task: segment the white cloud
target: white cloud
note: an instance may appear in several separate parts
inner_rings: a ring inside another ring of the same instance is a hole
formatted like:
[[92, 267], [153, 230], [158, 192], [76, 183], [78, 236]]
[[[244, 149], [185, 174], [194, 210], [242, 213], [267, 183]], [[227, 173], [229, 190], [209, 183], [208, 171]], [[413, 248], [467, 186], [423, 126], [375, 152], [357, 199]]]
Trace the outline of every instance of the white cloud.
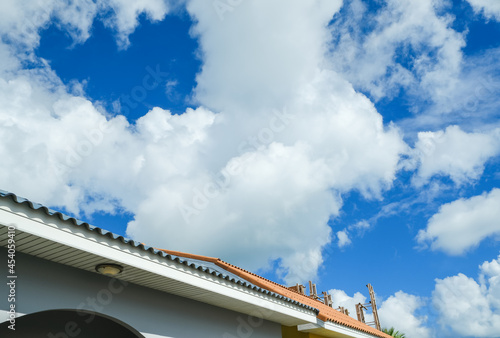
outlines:
[[341, 248], [348, 245], [352, 243], [349, 237], [347, 230], [342, 230], [344, 231], [338, 231], [336, 234], [338, 240], [338, 244], [339, 248]]
[[[183, 168], [190, 168], [184, 178], [175, 177], [175, 189], [170, 188], [173, 183], [164, 175], [165, 183], [156, 189], [155, 193], [138, 205], [134, 222], [130, 223], [128, 233], [144, 242], [219, 256], [252, 269], [260, 267], [270, 259], [281, 259], [287, 282], [303, 281], [306, 277], [313, 278], [322, 261], [321, 249], [330, 241], [330, 229], [327, 224], [330, 217], [336, 215], [341, 206], [341, 199], [329, 189], [339, 192], [358, 189], [368, 196], [376, 196], [391, 185], [400, 154], [406, 148], [395, 129], [384, 130], [372, 106], [360, 95], [348, 88], [334, 95], [332, 90], [326, 89], [337, 81], [326, 72], [303, 93], [317, 96], [309, 102], [300, 97], [289, 105], [285, 113], [247, 116], [243, 127], [230, 115], [225, 113], [217, 114], [213, 124], [207, 130], [207, 142], [199, 145], [203, 152], [214, 154], [210, 147], [217, 147], [217, 154], [209, 158], [195, 156], [196, 161]], [[163, 231], [170, 224], [186, 224], [184, 231], [167, 232]], [[351, 102], [346, 106], [339, 104], [342, 100]]]
[[[406, 149], [396, 129], [384, 127], [372, 104], [334, 73], [320, 70], [327, 35], [325, 28], [328, 20], [338, 8], [338, 4], [325, 2], [245, 2], [225, 13], [222, 21], [212, 3], [191, 0], [187, 8], [197, 21], [194, 31], [199, 38], [203, 54], [204, 65], [197, 79], [196, 97], [202, 104], [222, 110], [208, 131], [207, 142], [200, 148], [212, 156], [199, 158], [197, 173], [187, 179], [181, 190], [168, 189], [166, 184], [137, 207], [135, 221], [130, 223], [128, 233], [147, 242], [157, 242], [167, 246], [182, 245], [181, 249], [220, 256], [253, 269], [270, 259], [280, 259], [287, 283], [313, 277], [322, 261], [321, 249], [330, 241], [329, 217], [337, 214], [342, 202], [336, 193], [356, 189], [368, 196], [377, 197], [392, 184], [400, 153]], [[189, 220], [186, 231], [169, 234], [159, 231], [167, 224], [184, 224], [186, 216]], [[220, 189], [214, 188], [218, 177], [230, 176], [228, 185]], [[232, 166], [241, 167], [237, 174], [226, 176]], [[235, 251], [234, 238], [244, 238]], [[158, 210], [163, 217], [158, 217], [150, 210]], [[278, 117], [271, 110], [277, 107], [279, 111]], [[164, 201], [177, 201], [167, 207]]]
[[218, 111], [229, 110], [254, 112], [259, 109], [275, 108], [280, 110], [298, 91], [302, 84], [312, 80], [322, 62], [328, 39], [326, 26], [343, 2], [339, 0], [292, 1], [288, 0], [270, 1], [257, 0], [240, 2], [229, 11], [224, 12], [222, 20], [213, 1], [191, 0], [188, 4], [188, 10], [197, 22], [191, 31], [199, 40], [203, 62], [202, 71], [197, 77], [196, 98], [203, 104]]
[[[335, 41], [332, 47], [332, 62], [334, 67], [348, 78], [352, 83], [369, 92], [376, 99], [397, 95], [400, 88], [406, 88], [436, 101], [440, 100], [454, 90], [458, 75], [461, 69], [462, 57], [461, 49], [465, 44], [463, 36], [450, 28], [453, 21], [451, 16], [438, 14], [442, 6], [442, 2], [429, 0], [419, 1], [404, 1], [388, 0], [376, 14], [368, 13], [365, 6], [362, 2], [355, 0], [348, 3], [345, 15], [338, 16], [332, 27], [332, 33]], [[368, 29], [369, 34], [361, 30]]]
[[439, 320], [445, 329], [451, 329], [454, 336], [497, 337], [500, 330], [500, 257], [490, 262], [484, 262], [480, 267], [480, 275], [478, 281], [463, 274], [436, 280], [435, 290], [433, 292], [433, 303], [439, 314]]
[[26, 48], [31, 49], [37, 47], [40, 39], [39, 32], [40, 28], [46, 28], [50, 23], [51, 18], [56, 17], [72, 37], [76, 41], [80, 42], [84, 41], [88, 38], [90, 28], [97, 11], [97, 6], [94, 2], [87, 0], [79, 0], [73, 1], [69, 4], [53, 0], [37, 0], [25, 1], [5, 0], [0, 3], [0, 34], [9, 40]]
[[109, 7], [113, 11], [113, 15], [104, 21], [107, 25], [113, 28], [118, 32], [117, 36], [117, 40], [119, 47], [124, 48], [128, 47], [129, 43], [129, 35], [133, 33], [138, 24], [138, 17], [143, 13], [151, 22], [162, 21], [169, 10], [168, 0], [143, 0], [139, 1], [129, 0], [109, 0], [109, 1], [100, 1], [101, 6], [105, 8]]
[[[209, 2], [191, 1], [189, 9], [199, 20], [195, 28], [203, 47], [204, 65], [196, 91], [198, 100], [225, 111], [216, 113], [202, 107], [177, 115], [156, 107], [131, 125], [123, 116], [109, 117], [104, 110], [65, 86], [48, 65], [34, 58], [36, 67], [28, 71], [19, 68], [15, 53], [1, 45], [0, 54], [12, 66], [0, 75], [0, 132], [3, 140], [0, 146], [0, 186], [4, 189], [51, 206], [63, 206], [75, 214], [122, 210], [135, 214], [126, 231], [133, 238], [154, 246], [220, 257], [252, 270], [266, 268], [271, 260], [278, 260], [280, 272], [288, 284], [313, 278], [323, 261], [322, 250], [331, 240], [332, 236], [328, 221], [337, 214], [342, 205], [341, 193], [355, 189], [368, 198], [377, 198], [392, 185], [401, 153], [408, 149], [394, 125], [385, 126], [371, 102], [335, 73], [320, 69], [328, 19], [338, 9], [339, 3], [321, 2], [244, 2], [221, 21]], [[261, 32], [273, 29], [276, 37], [269, 37]], [[303, 23], [298, 29], [297, 20]]]
[[431, 332], [429, 328], [425, 326], [428, 317], [416, 315], [416, 311], [426, 304], [424, 302], [420, 297], [408, 294], [401, 291], [399, 291], [380, 304], [378, 311], [381, 326], [389, 328], [393, 327], [397, 330], [403, 333], [409, 338], [426, 338], [431, 336]]
[[418, 241], [423, 245], [430, 243], [431, 249], [436, 250], [442, 250], [449, 254], [454, 255], [462, 254], [467, 250], [478, 245], [484, 239], [490, 236], [500, 233], [500, 198], [500, 189], [495, 188], [488, 193], [472, 197], [467, 199], [463, 198], [441, 206], [438, 213], [432, 216], [429, 221], [425, 230], [420, 230], [417, 237]]
[[118, 46], [125, 49], [129, 43], [128, 37], [134, 31], [138, 24], [138, 17], [143, 13], [151, 22], [162, 20], [169, 11], [169, 7], [166, 0], [131, 1], [127, 0], [100, 0], [96, 1], [86, 0], [65, 1], [47, 0], [35, 0], [25, 1], [5, 0], [0, 2], [0, 34], [20, 47], [32, 50], [38, 46], [40, 39], [39, 30], [47, 27], [55, 22], [63, 30], [69, 33], [75, 43], [82, 43], [87, 40], [94, 20], [99, 14], [103, 15], [105, 24], [116, 31]]
[[[39, 30], [49, 25], [47, 13], [59, 19], [61, 27], [79, 43], [88, 39], [95, 16], [113, 10], [106, 24], [116, 30], [118, 45], [126, 47], [142, 13], [151, 21], [162, 20], [170, 9], [166, 2], [154, 0], [139, 3], [124, 1], [96, 2], [81, 0], [66, 6], [59, 2], [0, 2], [0, 33], [15, 44], [0, 43], [0, 187], [44, 204], [64, 207], [74, 214], [125, 211], [135, 215], [126, 232], [135, 239], [159, 247], [219, 257], [252, 270], [268, 268], [270, 261], [278, 261], [278, 272], [288, 284], [314, 278], [323, 261], [323, 251], [334, 235], [327, 222], [340, 212], [343, 193], [357, 189], [365, 198], [378, 198], [393, 185], [401, 154], [409, 151], [395, 125], [385, 125], [371, 101], [359, 93], [343, 77], [371, 93], [374, 98], [395, 95], [400, 87], [428, 96], [442, 107], [467, 91], [456, 82], [463, 79], [462, 35], [451, 29], [451, 17], [436, 15], [435, 1], [407, 2], [390, 1], [376, 19], [376, 28], [366, 39], [346, 32], [348, 26], [366, 19], [362, 1], [352, 1], [352, 21], [333, 25], [340, 40], [331, 56], [325, 55], [330, 37], [326, 26], [341, 5], [341, 1], [244, 1], [221, 14], [211, 1], [189, 0], [188, 11], [196, 21], [191, 32], [199, 39], [202, 64], [194, 94], [201, 106], [176, 116], [158, 106], [131, 124], [122, 116], [110, 117], [104, 109], [62, 83], [47, 64], [33, 56], [31, 70], [22, 69], [18, 44], [33, 49], [39, 44]], [[412, 165], [422, 183], [437, 175], [447, 175], [458, 184], [479, 178], [488, 159], [498, 154], [498, 131], [466, 133], [456, 126], [442, 131], [419, 134]], [[488, 337], [497, 332], [500, 298], [500, 259], [482, 264], [479, 283], [461, 274], [437, 281], [434, 300], [441, 312], [442, 322], [458, 332], [474, 330]], [[419, 242], [456, 255], [499, 232], [500, 188], [489, 193], [445, 204], [418, 235]], [[382, 325], [393, 325], [408, 336], [429, 337], [425, 318], [418, 315], [423, 299], [400, 291], [379, 304]], [[367, 302], [360, 292], [351, 297], [341, 290], [331, 290], [335, 307], [344, 305], [355, 319], [355, 304]], [[348, 245], [351, 235], [370, 228], [366, 220], [336, 232], [339, 246]], [[473, 93], [473, 109], [497, 88], [494, 79]], [[409, 67], [394, 59], [399, 48], [414, 48], [418, 54]], [[332, 56], [336, 71], [327, 70]], [[466, 304], [476, 317], [467, 317]], [[457, 287], [464, 293], [452, 296]], [[463, 305], [445, 312], [453, 304]], [[35, 18], [32, 25], [23, 18]], [[175, 86], [166, 84], [166, 92]]]
[[[382, 328], [386, 327], [388, 328], [393, 327], [397, 330], [404, 333], [409, 338], [417, 337], [422, 338], [426, 338], [431, 336], [430, 328], [426, 327], [427, 318], [416, 314], [417, 310], [426, 304], [420, 297], [409, 294], [399, 291], [387, 299], [383, 301], [376, 296], [379, 318]], [[348, 310], [351, 317], [357, 319], [356, 308], [356, 304], [360, 303], [364, 304], [368, 303], [366, 296], [357, 291], [352, 297], [348, 295], [343, 290], [333, 289], [328, 291], [332, 296], [333, 307], [337, 308], [340, 306]], [[370, 306], [368, 310], [364, 310], [365, 322], [373, 322], [373, 317]]]
[[177, 101], [180, 99], [180, 95], [176, 89], [177, 84], [178, 86], [178, 81], [176, 80], [168, 80], [165, 86], [165, 92], [168, 99], [172, 101]]
[[355, 88], [368, 92], [373, 99], [388, 102], [403, 92], [411, 115], [403, 119], [397, 115], [398, 124], [408, 135], [426, 129], [444, 128], [452, 123], [471, 129], [497, 123], [499, 107], [498, 98], [500, 88], [498, 59], [499, 49], [493, 47], [471, 55], [464, 55], [462, 48], [466, 45], [467, 31], [460, 32], [453, 29], [455, 17], [449, 13], [449, 1], [442, 0], [408, 1], [389, 0], [377, 3], [380, 7], [377, 11], [368, 11], [365, 4], [358, 0], [346, 1], [342, 14], [335, 17], [331, 26], [333, 40], [331, 44], [329, 62], [333, 68], [352, 83]]
[[370, 227], [370, 223], [369, 222], [365, 220], [362, 220], [356, 223], [351, 226], [353, 229], [364, 230], [369, 228]]
[[498, 21], [500, 21], [500, 4], [498, 1], [482, 0], [467, 0], [469, 3], [473, 8], [476, 13], [481, 13], [487, 18], [494, 18]]
[[95, 17], [99, 9], [99, 4], [89, 0], [80, 0], [78, 1], [72, 1], [68, 3], [55, 2], [55, 5], [53, 15], [59, 19], [62, 25], [64, 25], [74, 41], [77, 43], [81, 43], [87, 40], [90, 36], [90, 31]]
[[419, 186], [429, 181], [430, 178], [436, 175], [448, 176], [457, 184], [463, 184], [477, 179], [482, 175], [486, 161], [500, 153], [500, 129], [482, 133], [467, 133], [463, 131], [457, 126], [449, 126], [445, 131], [429, 132], [422, 132], [418, 133], [418, 140], [415, 145], [413, 161], [417, 161], [418, 170], [413, 182]]
[[[349, 311], [349, 315], [353, 318], [357, 319], [356, 308], [356, 304], [364, 304], [368, 302], [365, 296], [359, 292], [357, 292], [351, 297], [346, 294], [345, 291], [337, 289], [333, 289], [328, 291], [328, 292], [332, 297], [333, 308], [343, 307]], [[371, 313], [367, 317], [365, 313], [365, 321], [369, 322], [373, 319]]]
[[364, 234], [366, 230], [370, 228], [370, 223], [366, 220], [361, 220], [354, 224], [352, 224], [340, 231], [336, 233], [338, 241], [337, 244], [339, 248], [343, 248], [345, 246], [352, 244], [352, 240], [351, 239], [353, 235], [360, 236]]
[[[435, 288], [432, 294], [432, 303], [437, 311], [437, 320], [443, 327], [433, 329], [429, 328], [427, 316], [418, 314], [420, 309], [426, 306], [426, 302], [423, 298], [400, 291], [382, 301], [377, 295], [378, 313], [382, 327], [393, 327], [397, 330], [404, 333], [408, 338], [419, 337], [423, 338], [436, 336], [457, 337], [496, 337], [500, 329], [500, 257], [489, 262], [484, 262], [480, 267], [480, 274], [477, 281], [463, 274], [436, 280]], [[355, 305], [359, 303], [367, 303], [367, 297], [358, 292], [351, 297], [342, 290], [334, 289], [328, 291], [332, 298], [334, 308], [341, 306], [347, 309], [351, 317], [357, 319]], [[373, 321], [371, 313], [365, 314], [366, 321]]]

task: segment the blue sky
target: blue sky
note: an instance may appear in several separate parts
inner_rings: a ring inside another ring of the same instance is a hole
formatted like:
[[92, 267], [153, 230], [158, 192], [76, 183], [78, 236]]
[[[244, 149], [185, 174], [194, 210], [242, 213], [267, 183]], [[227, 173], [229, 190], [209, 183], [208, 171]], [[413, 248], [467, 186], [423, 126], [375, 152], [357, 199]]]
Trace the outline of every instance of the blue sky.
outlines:
[[367, 299], [366, 283], [372, 283], [378, 296], [382, 326], [395, 326], [409, 337], [496, 337], [500, 331], [500, 189], [500, 64], [500, 6], [496, 1], [474, 0], [452, 1], [201, 1], [80, 1], [71, 2], [3, 1], [0, 5], [0, 153], [2, 157], [0, 188], [41, 203], [108, 230], [159, 247], [218, 257], [285, 284], [314, 280], [320, 290], [331, 291], [336, 306], [346, 306], [355, 315], [354, 304]]

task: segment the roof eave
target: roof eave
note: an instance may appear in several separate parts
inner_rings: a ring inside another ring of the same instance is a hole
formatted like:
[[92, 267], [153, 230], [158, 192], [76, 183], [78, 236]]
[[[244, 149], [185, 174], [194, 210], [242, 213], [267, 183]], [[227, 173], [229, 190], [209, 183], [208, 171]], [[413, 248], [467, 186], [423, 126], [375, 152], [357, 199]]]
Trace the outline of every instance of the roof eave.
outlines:
[[[69, 218], [62, 217], [58, 214], [51, 214], [48, 208], [33, 208], [33, 204], [24, 201], [20, 203], [11, 196], [7, 197], [3, 196], [0, 200], [0, 219], [3, 226], [14, 225], [19, 231], [51, 242], [54, 250], [63, 246], [70, 247], [80, 251], [90, 258], [104, 262], [110, 261], [122, 264], [126, 266], [137, 275], [142, 272], [145, 276], [150, 276], [164, 281], [166, 285], [174, 282], [183, 288], [179, 295], [239, 312], [253, 314], [259, 311], [268, 319], [286, 325], [297, 325], [314, 321], [318, 311], [308, 306], [254, 286], [221, 278], [182, 263], [179, 258], [161, 251], [125, 239], [80, 222], [76, 222]], [[17, 247], [19, 252], [30, 251], [20, 242]], [[95, 273], [92, 268], [87, 271]], [[124, 275], [122, 279], [126, 280]]]

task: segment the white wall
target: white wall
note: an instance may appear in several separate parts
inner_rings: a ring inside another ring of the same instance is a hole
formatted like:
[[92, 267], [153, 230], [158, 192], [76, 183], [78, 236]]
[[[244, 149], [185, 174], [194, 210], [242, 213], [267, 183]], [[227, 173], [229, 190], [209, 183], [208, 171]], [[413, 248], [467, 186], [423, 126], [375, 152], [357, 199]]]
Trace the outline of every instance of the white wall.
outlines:
[[[16, 295], [16, 311], [27, 314], [50, 309], [83, 309], [100, 312], [116, 318], [130, 325], [142, 333], [148, 338], [170, 337], [181, 338], [215, 337], [220, 338], [274, 338], [281, 337], [281, 328], [280, 324], [262, 320], [195, 301], [132, 284], [124, 285], [120, 282], [98, 274], [84, 271], [19, 253], [16, 253], [17, 280]], [[0, 285], [0, 314], [8, 309], [7, 295], [9, 289], [3, 281]], [[0, 251], [0, 270], [3, 276], [7, 276], [7, 256], [6, 249], [2, 247]]]

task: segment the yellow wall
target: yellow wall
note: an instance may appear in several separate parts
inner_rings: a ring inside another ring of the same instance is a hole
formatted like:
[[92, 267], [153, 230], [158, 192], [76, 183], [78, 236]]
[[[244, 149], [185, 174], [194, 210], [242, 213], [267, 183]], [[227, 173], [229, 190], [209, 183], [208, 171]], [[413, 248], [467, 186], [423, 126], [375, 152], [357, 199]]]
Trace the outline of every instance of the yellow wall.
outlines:
[[294, 327], [282, 326], [282, 338], [324, 338], [321, 336], [319, 336], [315, 334], [302, 332], [298, 332], [297, 328], [295, 325]]

